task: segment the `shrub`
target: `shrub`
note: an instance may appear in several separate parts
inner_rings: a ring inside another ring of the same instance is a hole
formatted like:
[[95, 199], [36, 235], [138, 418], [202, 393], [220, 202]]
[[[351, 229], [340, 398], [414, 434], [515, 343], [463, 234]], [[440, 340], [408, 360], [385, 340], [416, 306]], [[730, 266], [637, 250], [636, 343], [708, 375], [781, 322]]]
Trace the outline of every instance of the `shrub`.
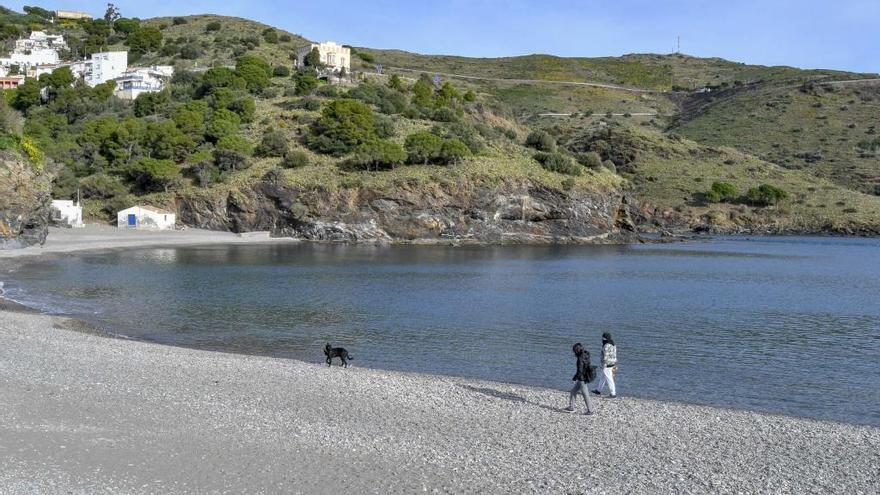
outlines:
[[732, 184], [724, 182], [714, 182], [711, 186], [710, 190], [705, 194], [706, 200], [710, 202], [727, 202], [735, 200], [738, 196], [738, 192], [735, 186]]
[[375, 57], [371, 54], [358, 51], [353, 54], [357, 56], [361, 59], [361, 60], [367, 63], [374, 63], [375, 61]]
[[238, 114], [226, 109], [219, 109], [214, 111], [210, 122], [207, 127], [206, 136], [215, 142], [225, 136], [235, 134], [238, 130], [241, 120]]
[[262, 140], [258, 147], [256, 148], [255, 153], [257, 156], [268, 157], [282, 157], [286, 155], [288, 151], [288, 138], [283, 132], [275, 130], [264, 133]]
[[312, 126], [312, 135], [309, 140], [309, 145], [318, 152], [339, 155], [345, 154], [366, 143], [373, 141], [376, 137], [375, 124], [375, 118], [370, 107], [363, 102], [351, 99], [339, 99], [331, 102], [323, 108], [321, 117]]
[[441, 158], [445, 164], [456, 164], [460, 162], [462, 158], [472, 155], [470, 149], [464, 142], [457, 138], [453, 138], [445, 141], [443, 143], [441, 151]]
[[347, 162], [347, 166], [357, 169], [372, 171], [376, 171], [390, 169], [405, 162], [407, 155], [403, 148], [395, 143], [389, 141], [376, 139], [359, 145], [354, 154]]
[[537, 130], [538, 131], [533, 131], [526, 137], [525, 145], [527, 146], [543, 152], [552, 153], [556, 151], [557, 146], [555, 138], [545, 131]]
[[444, 143], [441, 138], [429, 132], [423, 131], [408, 135], [405, 141], [404, 147], [408, 155], [408, 159], [410, 163], [421, 163], [425, 165], [439, 158]]
[[259, 57], [252, 55], [243, 55], [237, 59], [236, 63], [235, 74], [246, 82], [247, 88], [253, 91], [258, 91], [268, 85], [272, 72], [270, 65], [267, 61]]
[[613, 161], [609, 160], [605, 160], [602, 164], [604, 169], [605, 168], [613, 173], [617, 173], [617, 170], [616, 166]]
[[471, 102], [472, 102], [476, 101], [477, 97], [475, 92], [471, 90], [468, 90], [464, 95], [463, 97], [464, 101]]
[[280, 164], [281, 167], [288, 168], [299, 168], [308, 166], [310, 162], [309, 155], [305, 152], [301, 150], [293, 150], [286, 154]]
[[238, 151], [221, 149], [214, 149], [214, 164], [222, 171], [233, 171], [244, 169], [248, 166], [246, 156]]
[[290, 42], [292, 39], [290, 35], [286, 34], [281, 34], [278, 39], [279, 39], [280, 42]]
[[568, 191], [572, 190], [574, 187], [576, 183], [574, 179], [569, 177], [562, 180], [561, 185], [563, 189], [563, 190]]
[[299, 75], [296, 79], [295, 86], [296, 90], [296, 94], [301, 95], [307, 95], [311, 93], [314, 89], [318, 87], [319, 83], [318, 78], [310, 75]]
[[450, 108], [446, 107], [443, 107], [435, 109], [432, 115], [432, 120], [440, 122], [454, 122], [458, 120], [458, 116], [454, 110]]
[[315, 91], [316, 95], [329, 98], [334, 98], [339, 96], [339, 89], [333, 85], [328, 84], [319, 86]]
[[215, 32], [219, 31], [222, 27], [222, 24], [218, 21], [214, 21], [207, 24], [205, 29], [207, 33]]
[[560, 153], [539, 152], [534, 155], [535, 160], [539, 162], [543, 168], [550, 171], [568, 175], [579, 176], [583, 173], [580, 165], [577, 164], [569, 157]]
[[298, 103], [297, 107], [303, 109], [310, 111], [317, 111], [321, 110], [321, 102], [317, 98], [309, 97], [304, 98]]
[[284, 66], [276, 66], [273, 70], [273, 77], [286, 77], [290, 76], [290, 70], [288, 67]]
[[597, 152], [592, 151], [583, 153], [577, 155], [577, 161], [582, 165], [592, 170], [601, 170], [603, 166], [601, 156]]
[[174, 17], [172, 21], [173, 26], [183, 25], [188, 23], [187, 19], [186, 19], [182, 17]]
[[216, 146], [219, 149], [236, 151], [245, 155], [249, 155], [253, 152], [253, 147], [249, 141], [240, 135], [229, 135], [223, 137], [217, 141]]
[[83, 198], [106, 199], [127, 194], [127, 189], [118, 178], [104, 174], [96, 174], [79, 180], [79, 188]]
[[788, 198], [789, 194], [780, 188], [768, 184], [764, 184], [757, 187], [754, 187], [748, 190], [747, 195], [748, 199], [754, 204], [764, 206], [777, 204], [782, 200]]
[[392, 137], [396, 134], [396, 130], [394, 122], [391, 118], [383, 115], [375, 115], [375, 128], [376, 134], [379, 138], [386, 139]]
[[180, 173], [180, 169], [173, 161], [150, 158], [142, 158], [128, 168], [128, 173], [141, 190], [148, 192], [161, 189], [167, 192], [169, 188], [177, 179]]
[[[203, 51], [199, 45], [195, 43], [189, 43], [180, 48], [180, 58], [187, 60], [194, 60], [203, 55]], [[171, 45], [164, 47], [167, 48]]]

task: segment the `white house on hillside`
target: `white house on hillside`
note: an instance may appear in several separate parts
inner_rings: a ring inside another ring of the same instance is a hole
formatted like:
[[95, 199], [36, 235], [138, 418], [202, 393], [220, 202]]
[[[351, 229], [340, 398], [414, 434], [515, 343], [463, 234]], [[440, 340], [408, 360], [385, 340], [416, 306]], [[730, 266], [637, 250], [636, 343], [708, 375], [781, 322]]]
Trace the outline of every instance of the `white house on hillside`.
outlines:
[[140, 93], [149, 93], [161, 91], [174, 74], [174, 68], [171, 66], [152, 66], [144, 68], [133, 68], [126, 70], [123, 75], [115, 79], [116, 83], [115, 95], [121, 99], [134, 100]]
[[128, 51], [116, 51], [114, 52], [101, 52], [92, 54], [91, 60], [82, 64], [82, 76], [87, 84], [92, 87], [122, 76], [128, 68]]
[[135, 229], [166, 230], [174, 230], [176, 222], [176, 215], [172, 212], [149, 206], [135, 206], [119, 211], [117, 215], [117, 224], [118, 228]]
[[28, 38], [16, 40], [14, 48], [8, 57], [0, 58], [0, 65], [5, 66], [17, 65], [22, 68], [26, 69], [33, 66], [55, 64], [59, 63], [59, 56], [58, 51], [68, 47], [62, 35], [50, 35], [41, 31], [33, 31]]
[[51, 205], [51, 220], [56, 224], [77, 228], [84, 227], [82, 216], [82, 206], [71, 200], [52, 200]]
[[297, 49], [296, 54], [296, 66], [301, 68], [304, 64], [304, 59], [313, 49], [317, 49], [319, 53], [321, 63], [334, 72], [339, 72], [344, 69], [346, 72], [350, 71], [350, 64], [351, 54], [349, 48], [338, 44], [332, 41], [329, 41], [318, 44], [313, 43]]

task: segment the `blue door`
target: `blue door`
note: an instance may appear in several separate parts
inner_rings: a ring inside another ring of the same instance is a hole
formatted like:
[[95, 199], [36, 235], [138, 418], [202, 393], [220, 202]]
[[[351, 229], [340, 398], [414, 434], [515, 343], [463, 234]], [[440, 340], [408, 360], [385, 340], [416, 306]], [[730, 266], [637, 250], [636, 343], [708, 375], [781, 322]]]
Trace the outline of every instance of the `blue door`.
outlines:
[[135, 227], [136, 225], [136, 215], [134, 214], [129, 214], [128, 217], [128, 226], [131, 227]]

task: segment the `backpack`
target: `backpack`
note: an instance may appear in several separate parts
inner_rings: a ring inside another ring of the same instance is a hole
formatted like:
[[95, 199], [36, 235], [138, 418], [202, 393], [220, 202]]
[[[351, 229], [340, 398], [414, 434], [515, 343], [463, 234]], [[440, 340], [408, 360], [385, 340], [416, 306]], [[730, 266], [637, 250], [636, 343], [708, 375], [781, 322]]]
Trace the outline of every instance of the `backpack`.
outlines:
[[586, 367], [585, 374], [584, 378], [586, 383], [589, 383], [595, 380], [596, 374], [597, 366], [593, 365], [587, 365]]
[[611, 367], [617, 364], [616, 345], [606, 344], [606, 346], [603, 350], [603, 365], [607, 367]]

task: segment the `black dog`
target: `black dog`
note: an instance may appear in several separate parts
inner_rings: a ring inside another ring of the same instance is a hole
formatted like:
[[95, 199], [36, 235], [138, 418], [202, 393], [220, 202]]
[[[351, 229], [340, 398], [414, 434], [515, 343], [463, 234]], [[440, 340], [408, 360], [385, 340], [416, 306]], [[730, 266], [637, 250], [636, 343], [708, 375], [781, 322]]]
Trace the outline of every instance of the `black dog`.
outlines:
[[339, 347], [336, 348], [332, 347], [330, 343], [327, 343], [324, 349], [324, 353], [326, 357], [326, 361], [328, 365], [328, 367], [332, 365], [332, 359], [336, 357], [341, 358], [343, 368], [348, 366], [347, 361], [353, 359], [349, 354], [347, 350], [343, 348]]

